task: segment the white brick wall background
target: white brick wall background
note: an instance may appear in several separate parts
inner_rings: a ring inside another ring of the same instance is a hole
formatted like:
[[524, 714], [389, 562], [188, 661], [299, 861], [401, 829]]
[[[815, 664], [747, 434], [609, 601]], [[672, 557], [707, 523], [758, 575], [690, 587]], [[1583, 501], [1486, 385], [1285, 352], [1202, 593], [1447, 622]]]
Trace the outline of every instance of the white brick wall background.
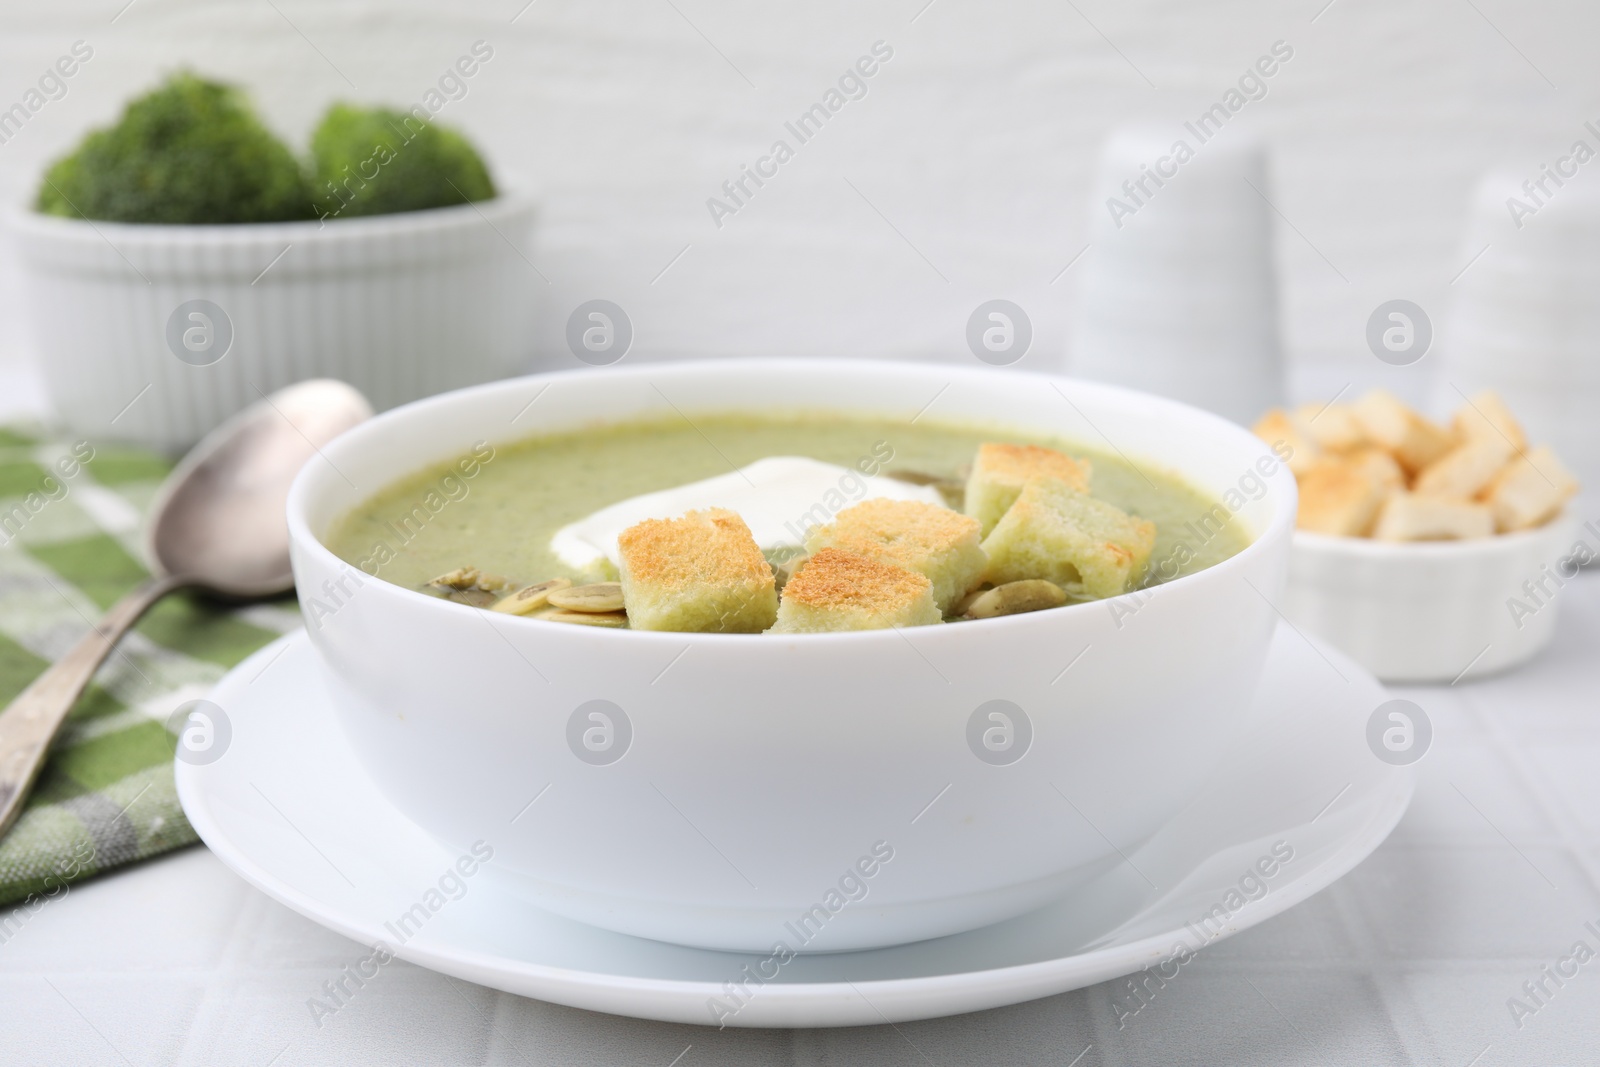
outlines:
[[[636, 323], [635, 359], [742, 353], [819, 353], [967, 358], [961, 329], [976, 303], [999, 295], [1022, 303], [1037, 326], [1029, 366], [1058, 367], [1066, 353], [1075, 296], [1073, 273], [1050, 282], [1085, 245], [1096, 151], [1112, 125], [1137, 120], [1179, 125], [1216, 98], [1277, 38], [1291, 43], [1295, 56], [1246, 115], [1272, 143], [1276, 205], [1293, 227], [1278, 225], [1284, 337], [1296, 396], [1329, 396], [1343, 382], [1384, 382], [1422, 398], [1428, 370], [1388, 371], [1365, 352], [1361, 329], [1378, 302], [1404, 295], [1440, 319], [1462, 265], [1465, 215], [1475, 177], [1496, 165], [1533, 173], [1595, 115], [1600, 78], [1587, 51], [1600, 24], [1596, 5], [1478, 0], [1252, 2], [980, 3], [962, 0], [743, 5], [713, 0], [534, 0], [466, 4], [145, 0], [41, 5], [6, 2], [0, 12], [0, 107], [18, 98], [75, 39], [91, 42], [96, 56], [14, 139], [0, 146], [0, 199], [30, 198], [41, 167], [167, 70], [184, 65], [246, 84], [274, 125], [298, 144], [330, 99], [414, 102], [475, 39], [490, 41], [496, 56], [442, 114], [474, 135], [498, 171], [534, 183], [545, 205], [530, 258], [550, 283], [528, 270], [529, 295], [542, 310], [538, 349], [560, 359], [563, 319], [577, 302], [601, 295], [624, 305]], [[861, 101], [852, 103], [736, 216], [717, 229], [704, 203], [879, 38], [896, 50]], [[24, 360], [9, 253], [0, 286], [0, 346], [11, 360]]]

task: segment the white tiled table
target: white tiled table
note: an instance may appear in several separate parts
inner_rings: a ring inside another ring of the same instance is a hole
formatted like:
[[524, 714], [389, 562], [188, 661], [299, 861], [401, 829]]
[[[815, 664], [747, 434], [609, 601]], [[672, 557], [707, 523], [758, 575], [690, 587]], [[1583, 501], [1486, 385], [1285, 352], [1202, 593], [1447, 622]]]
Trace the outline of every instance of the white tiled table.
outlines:
[[44, 909], [0, 950], [0, 1064], [628, 1064], [691, 1067], [713, 1064], [1114, 1064], [1325, 1064], [1556, 1065], [1600, 1062], [1600, 956], [1590, 962], [1517, 1027], [1506, 1002], [1581, 940], [1600, 953], [1600, 939], [1583, 927], [1600, 916], [1600, 575], [1590, 573], [1562, 591], [1563, 626], [1555, 648], [1523, 670], [1471, 684], [1402, 690], [1432, 718], [1435, 733], [1408, 816], [1374, 856], [1328, 890], [1272, 921], [1206, 950], [1119, 1031], [1117, 1009], [1128, 994], [1115, 982], [1007, 1009], [901, 1026], [809, 1031], [722, 1031], [617, 1018], [525, 1000], [397, 962], [319, 1028], [305, 1003], [313, 991], [366, 950], [269, 900], [199, 847], [82, 885]]

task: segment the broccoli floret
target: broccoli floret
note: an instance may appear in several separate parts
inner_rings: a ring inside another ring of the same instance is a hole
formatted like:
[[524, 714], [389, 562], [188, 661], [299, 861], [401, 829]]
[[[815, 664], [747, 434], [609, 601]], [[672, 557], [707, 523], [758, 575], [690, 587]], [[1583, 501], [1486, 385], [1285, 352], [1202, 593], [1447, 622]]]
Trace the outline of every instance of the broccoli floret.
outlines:
[[384, 214], [427, 209], [493, 198], [496, 194], [488, 170], [473, 146], [460, 133], [426, 121], [416, 115], [382, 107], [364, 108], [335, 103], [316, 130], [311, 141], [313, 180], [319, 215], [341, 217]]
[[229, 86], [207, 81], [189, 73], [179, 73], [150, 93], [130, 103], [115, 126], [90, 133], [77, 150], [49, 167], [37, 197], [37, 210], [45, 214], [132, 223], [205, 224], [269, 222], [313, 218], [309, 181], [292, 152], [256, 117], [243, 93]]

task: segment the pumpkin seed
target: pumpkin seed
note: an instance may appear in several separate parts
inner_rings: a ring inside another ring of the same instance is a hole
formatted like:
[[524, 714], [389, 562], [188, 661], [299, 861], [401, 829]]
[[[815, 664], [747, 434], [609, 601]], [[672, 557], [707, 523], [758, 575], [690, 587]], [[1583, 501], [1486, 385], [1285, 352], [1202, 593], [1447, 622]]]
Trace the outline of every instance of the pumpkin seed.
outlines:
[[470, 588], [480, 587], [481, 579], [485, 577], [476, 567], [466, 566], [451, 571], [430, 580], [426, 585], [445, 589], [462, 590]]
[[457, 569], [430, 580], [423, 588], [451, 601], [477, 607], [487, 607], [492, 605], [513, 585], [507, 579], [480, 571], [474, 567], [468, 566]]
[[990, 618], [1057, 607], [1067, 604], [1067, 594], [1058, 585], [1042, 579], [1030, 579], [1008, 583], [980, 592], [965, 599], [958, 609], [965, 617], [972, 619]]
[[574, 611], [555, 609], [546, 611], [535, 617], [546, 621], [615, 628], [626, 627], [628, 617], [622, 612], [606, 612]]
[[975, 600], [990, 589], [984, 588], [970, 591], [956, 600], [949, 614], [950, 617], [959, 618], [966, 618], [968, 609]]
[[546, 581], [527, 586], [494, 602], [491, 609], [498, 612], [520, 615], [527, 615], [548, 606], [549, 594], [554, 591], [569, 588], [573, 584], [569, 578], [555, 578]]
[[620, 583], [606, 582], [553, 590], [548, 594], [548, 603], [556, 608], [585, 613], [607, 613], [623, 610], [624, 600]]

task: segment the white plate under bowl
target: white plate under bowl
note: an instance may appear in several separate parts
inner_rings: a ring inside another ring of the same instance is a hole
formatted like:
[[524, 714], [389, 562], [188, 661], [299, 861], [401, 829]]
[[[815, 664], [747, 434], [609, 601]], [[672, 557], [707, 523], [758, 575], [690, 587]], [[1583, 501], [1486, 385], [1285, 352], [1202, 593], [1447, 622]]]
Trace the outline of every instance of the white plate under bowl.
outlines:
[[[1248, 725], [1228, 759], [1192, 806], [1112, 871], [1042, 910], [968, 933], [885, 949], [797, 956], [780, 964], [767, 957], [687, 948], [600, 930], [541, 911], [489, 862], [465, 877], [456, 872], [459, 857], [387, 806], [361, 770], [338, 727], [305, 633], [284, 637], [233, 669], [210, 697], [228, 721], [215, 735], [221, 756], [208, 764], [177, 763], [177, 785], [185, 812], [205, 843], [246, 881], [316, 922], [408, 961], [489, 987], [574, 1007], [671, 1022], [770, 1027], [871, 1025], [977, 1011], [1060, 993], [1139, 970], [1261, 922], [1328, 886], [1372, 852], [1402, 816], [1413, 791], [1411, 772], [1380, 761], [1366, 745], [1366, 721], [1387, 695], [1373, 678], [1349, 659], [1280, 625]], [[903, 840], [915, 842], [915, 812], [908, 812]], [[1062, 825], [1084, 817], [1063, 801]], [[513, 818], [538, 819], [538, 803]], [[870, 893], [849, 907], [871, 907]]]

